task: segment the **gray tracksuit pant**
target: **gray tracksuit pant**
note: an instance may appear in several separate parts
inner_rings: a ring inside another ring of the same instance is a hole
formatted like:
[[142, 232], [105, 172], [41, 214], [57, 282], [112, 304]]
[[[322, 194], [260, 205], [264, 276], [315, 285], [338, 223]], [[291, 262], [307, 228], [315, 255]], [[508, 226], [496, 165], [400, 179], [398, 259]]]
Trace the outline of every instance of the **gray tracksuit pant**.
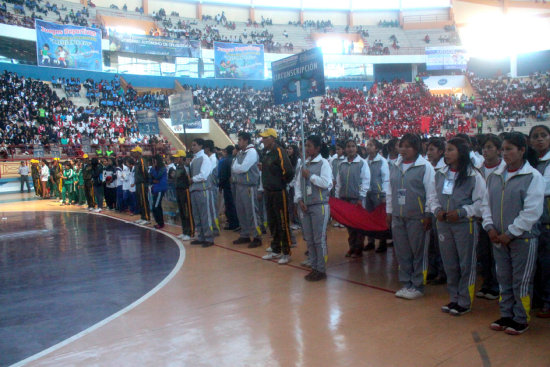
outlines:
[[241, 226], [240, 237], [247, 238], [253, 237], [254, 238], [260, 238], [262, 234], [261, 229], [261, 222], [259, 214], [260, 210], [257, 197], [257, 186], [236, 184], [235, 189], [236, 195], [235, 200], [235, 204], [240, 226]]
[[414, 288], [422, 292], [426, 281], [428, 261], [428, 257], [427, 253], [429, 246], [429, 232], [425, 232], [421, 218], [417, 218], [413, 219], [396, 216], [392, 216], [392, 230], [395, 253], [399, 264], [399, 273], [398, 271], [399, 281], [407, 288]]
[[298, 209], [302, 225], [302, 230], [304, 238], [307, 244], [309, 262], [314, 270], [324, 273], [326, 272], [326, 264], [328, 251], [327, 246], [326, 235], [328, 222], [330, 218], [330, 207], [327, 202], [326, 204], [321, 203], [308, 206], [308, 210], [305, 214], [301, 209]]
[[546, 304], [550, 305], [550, 225], [547, 224], [541, 225], [541, 233], [539, 237], [538, 251], [537, 272], [538, 281], [536, 293], [544, 302]]
[[537, 256], [538, 238], [533, 238], [529, 239], [516, 239], [506, 246], [498, 245], [494, 244], [494, 254], [496, 265], [497, 278], [499, 283], [500, 291], [500, 300], [499, 302], [501, 317], [508, 317], [519, 323], [524, 324], [528, 323], [530, 319], [529, 315], [530, 311], [533, 288], [534, 270]]
[[198, 190], [191, 192], [191, 198], [193, 215], [195, 223], [195, 232], [198, 236], [198, 240], [202, 241], [213, 242], [214, 235], [213, 234], [213, 219], [211, 213], [211, 203], [210, 203], [212, 196], [210, 190]]
[[473, 220], [465, 222], [451, 223], [437, 221], [437, 231], [439, 239], [439, 246], [444, 268], [447, 276], [447, 287], [450, 297], [450, 302], [458, 303], [459, 307], [470, 308], [473, 301], [475, 287], [476, 273], [476, 245], [479, 231], [477, 222]]
[[213, 232], [215, 235], [219, 235], [220, 231], [219, 221], [218, 214], [218, 190], [217, 186], [212, 186], [211, 190], [210, 191], [210, 208], [213, 228]]

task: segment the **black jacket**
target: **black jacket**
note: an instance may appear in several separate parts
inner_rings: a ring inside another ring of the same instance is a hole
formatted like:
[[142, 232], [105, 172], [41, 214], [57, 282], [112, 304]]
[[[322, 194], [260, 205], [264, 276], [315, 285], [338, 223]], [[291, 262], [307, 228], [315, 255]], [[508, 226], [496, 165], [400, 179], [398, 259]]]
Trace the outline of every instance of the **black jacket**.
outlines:
[[264, 151], [264, 154], [261, 160], [262, 164], [262, 182], [264, 190], [271, 191], [281, 191], [285, 189], [287, 184], [291, 182], [294, 176], [294, 169], [285, 150], [278, 145], [277, 145], [270, 151]]
[[231, 168], [233, 160], [233, 158], [232, 157], [228, 157], [223, 159], [219, 162], [219, 187], [223, 189], [230, 189], [231, 187]]

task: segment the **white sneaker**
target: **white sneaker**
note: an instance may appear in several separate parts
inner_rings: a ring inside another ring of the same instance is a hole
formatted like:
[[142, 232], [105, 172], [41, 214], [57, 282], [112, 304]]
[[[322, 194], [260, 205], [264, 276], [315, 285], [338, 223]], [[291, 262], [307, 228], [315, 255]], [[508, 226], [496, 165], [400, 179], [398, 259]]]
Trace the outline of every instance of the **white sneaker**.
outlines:
[[296, 230], [300, 229], [300, 226], [296, 224], [291, 224], [290, 227], [291, 230]]
[[282, 255], [282, 256], [278, 262], [278, 264], [286, 264], [290, 262], [290, 255]]
[[279, 259], [283, 256], [279, 253], [270, 252], [269, 254], [263, 256], [262, 259], [267, 260]]
[[91, 211], [93, 211], [95, 209], [91, 207], [87, 207], [89, 208], [86, 210]]
[[395, 293], [395, 296], [400, 298], [404, 298], [404, 295], [406, 291], [407, 291], [409, 290], [405, 287], [402, 288]]
[[413, 288], [409, 289], [407, 289], [404, 293], [402, 297], [403, 298], [410, 300], [413, 300], [421, 297], [425, 295], [424, 294], [418, 290]]
[[103, 210], [99, 208], [98, 208], [94, 210], [94, 212], [99, 213]]
[[266, 250], [266, 252], [272, 252], [272, 248], [270, 247], [269, 246]]
[[331, 225], [336, 228], [339, 227], [339, 223], [337, 222], [335, 222]]
[[140, 224], [145, 225], [147, 225], [152, 224], [150, 223], [152, 222], [145, 220]]
[[191, 239], [191, 237], [187, 235], [183, 234], [177, 237], [183, 241], [190, 241]]
[[302, 266], [307, 267], [311, 267], [311, 261], [310, 263], [309, 259], [307, 259], [303, 261], [299, 264]]
[[134, 221], [134, 223], [138, 224], [142, 224], [143, 220], [141, 219], [137, 219], [139, 220]]

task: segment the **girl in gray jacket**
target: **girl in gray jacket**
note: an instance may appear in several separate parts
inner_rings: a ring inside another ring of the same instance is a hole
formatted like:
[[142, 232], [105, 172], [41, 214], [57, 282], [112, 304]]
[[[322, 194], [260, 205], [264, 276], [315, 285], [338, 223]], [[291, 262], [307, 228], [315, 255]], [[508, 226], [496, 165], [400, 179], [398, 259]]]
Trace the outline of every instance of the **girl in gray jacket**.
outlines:
[[542, 176], [530, 163], [537, 164], [536, 154], [528, 146], [524, 135], [515, 132], [503, 134], [502, 152], [506, 166], [495, 171], [487, 179], [487, 192], [482, 203], [483, 226], [494, 246], [494, 254], [500, 291], [500, 298], [499, 302], [501, 317], [490, 325], [493, 330], [505, 332], [512, 335], [518, 335], [528, 330], [533, 284], [533, 278], [538, 246], [538, 231], [537, 224], [543, 212], [544, 194], [544, 184]]

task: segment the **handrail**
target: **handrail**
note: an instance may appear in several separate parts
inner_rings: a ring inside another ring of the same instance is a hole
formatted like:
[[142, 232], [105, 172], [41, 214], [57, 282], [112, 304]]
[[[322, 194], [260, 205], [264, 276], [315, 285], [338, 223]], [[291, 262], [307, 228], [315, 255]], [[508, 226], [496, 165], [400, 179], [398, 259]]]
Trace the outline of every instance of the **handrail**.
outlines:
[[403, 19], [403, 23], [425, 23], [442, 22], [449, 21], [450, 17], [447, 15], [416, 15], [414, 16], [404, 16]]

